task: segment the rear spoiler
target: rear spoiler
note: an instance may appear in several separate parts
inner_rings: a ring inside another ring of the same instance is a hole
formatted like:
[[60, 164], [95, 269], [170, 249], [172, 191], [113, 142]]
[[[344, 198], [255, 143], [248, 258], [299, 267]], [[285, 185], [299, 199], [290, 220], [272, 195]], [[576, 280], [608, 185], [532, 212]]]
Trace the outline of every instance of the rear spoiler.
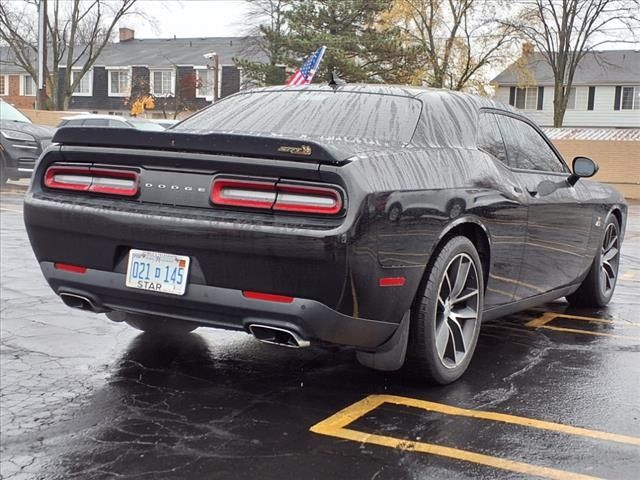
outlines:
[[291, 139], [278, 137], [244, 135], [221, 133], [206, 133], [184, 132], [168, 130], [164, 132], [145, 131], [128, 128], [62, 127], [57, 130], [53, 137], [52, 142], [64, 145], [146, 149], [234, 155], [246, 157], [267, 158], [335, 164], [344, 164], [352, 153], [332, 146], [325, 146], [313, 141]]

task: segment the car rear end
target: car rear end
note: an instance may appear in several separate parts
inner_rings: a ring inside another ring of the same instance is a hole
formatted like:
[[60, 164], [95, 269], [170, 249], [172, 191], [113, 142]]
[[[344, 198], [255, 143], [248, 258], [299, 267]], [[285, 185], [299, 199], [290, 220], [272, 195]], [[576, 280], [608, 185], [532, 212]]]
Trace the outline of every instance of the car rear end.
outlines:
[[[251, 331], [260, 339], [260, 326], [292, 332], [296, 341], [344, 345], [372, 351], [392, 336], [412, 298], [401, 303], [379, 278], [385, 275], [375, 257], [361, 254], [369, 241], [375, 243], [375, 234], [365, 213], [371, 192], [349, 173], [353, 147], [257, 134], [246, 135], [181, 131], [159, 132], [107, 129], [61, 129], [54, 140], [60, 144], [47, 152], [40, 161], [25, 200], [25, 220], [30, 240], [43, 272], [51, 287], [69, 306], [100, 312], [129, 312], [169, 317], [216, 327]], [[358, 299], [372, 298], [368, 306], [358, 305]]]

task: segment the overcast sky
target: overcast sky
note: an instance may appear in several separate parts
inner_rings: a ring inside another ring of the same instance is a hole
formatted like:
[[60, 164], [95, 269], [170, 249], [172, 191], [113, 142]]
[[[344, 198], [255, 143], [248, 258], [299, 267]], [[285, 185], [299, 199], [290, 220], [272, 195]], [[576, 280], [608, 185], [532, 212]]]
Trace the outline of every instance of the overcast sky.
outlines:
[[153, 24], [130, 20], [122, 21], [120, 26], [126, 26], [135, 29], [137, 38], [153, 38], [192, 37], [225, 36], [237, 36], [246, 34], [251, 27], [246, 20], [248, 4], [243, 0], [140, 0], [140, 6], [156, 20]]

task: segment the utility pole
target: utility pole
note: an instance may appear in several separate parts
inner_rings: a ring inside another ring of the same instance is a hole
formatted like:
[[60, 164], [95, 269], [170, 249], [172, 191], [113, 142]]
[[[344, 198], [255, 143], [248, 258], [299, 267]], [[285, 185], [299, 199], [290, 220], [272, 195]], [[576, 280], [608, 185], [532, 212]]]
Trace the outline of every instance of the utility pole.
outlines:
[[45, 74], [47, 59], [47, 46], [46, 37], [47, 15], [47, 0], [40, 0], [39, 7], [38, 41], [38, 73], [37, 84], [38, 90], [36, 98], [36, 109], [44, 109], [46, 105], [46, 87]]
[[215, 53], [212, 59], [213, 63], [214, 73], [214, 88], [213, 103], [215, 103], [218, 99], [219, 93], [218, 95], [219, 87], [219, 57], [217, 53]]
[[212, 103], [214, 103], [218, 100], [219, 96], [218, 89], [219, 91], [219, 55], [215, 52], [211, 52], [203, 55], [204, 57], [211, 62], [211, 65], [207, 65], [207, 70], [212, 70], [213, 76], [213, 99]]

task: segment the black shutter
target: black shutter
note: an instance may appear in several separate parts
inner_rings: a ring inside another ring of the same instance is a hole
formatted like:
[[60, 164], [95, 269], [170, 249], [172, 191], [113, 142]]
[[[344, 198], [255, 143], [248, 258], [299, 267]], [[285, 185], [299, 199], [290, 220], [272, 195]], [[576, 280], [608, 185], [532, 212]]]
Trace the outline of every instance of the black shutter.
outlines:
[[540, 86], [539, 88], [538, 86], [537, 106], [537, 110], [543, 110], [544, 92], [544, 87]]
[[588, 102], [587, 109], [590, 110], [594, 110], [595, 89], [595, 86], [591, 86], [590, 88], [589, 86], [588, 97]]
[[516, 87], [510, 87], [509, 98], [509, 105], [515, 105]]
[[620, 110], [621, 97], [621, 93], [622, 87], [620, 86], [616, 86], [615, 89], [614, 108], [614, 110]]

